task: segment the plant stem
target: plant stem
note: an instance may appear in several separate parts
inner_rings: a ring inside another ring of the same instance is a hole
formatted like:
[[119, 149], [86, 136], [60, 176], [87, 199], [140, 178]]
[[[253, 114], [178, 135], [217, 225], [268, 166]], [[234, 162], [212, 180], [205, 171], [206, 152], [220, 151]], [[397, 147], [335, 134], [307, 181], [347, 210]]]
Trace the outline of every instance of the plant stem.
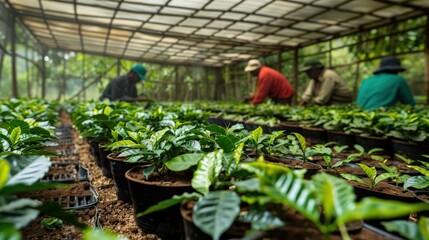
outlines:
[[351, 240], [350, 236], [349, 236], [346, 228], [344, 224], [341, 224], [338, 226], [343, 240]]

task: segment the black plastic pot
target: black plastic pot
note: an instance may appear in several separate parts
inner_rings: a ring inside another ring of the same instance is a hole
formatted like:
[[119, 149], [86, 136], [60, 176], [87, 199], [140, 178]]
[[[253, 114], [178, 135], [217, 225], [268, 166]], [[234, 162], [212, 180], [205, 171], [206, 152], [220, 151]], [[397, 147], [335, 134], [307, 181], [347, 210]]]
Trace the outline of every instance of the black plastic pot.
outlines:
[[302, 134], [302, 128], [299, 124], [299, 122], [294, 122], [288, 121], [290, 122], [282, 122], [279, 124], [279, 128], [282, 130], [284, 130], [286, 134], [289, 134], [294, 132], [297, 133]]
[[305, 138], [307, 142], [309, 145], [322, 144], [327, 142], [327, 133], [325, 129], [316, 127], [302, 127], [302, 134]]
[[429, 158], [426, 158], [421, 155], [429, 155], [429, 145], [427, 144], [422, 143], [420, 144], [412, 142], [396, 140], [392, 140], [393, 147], [393, 151], [395, 154], [399, 154], [408, 158], [415, 160], [429, 161]]
[[110, 164], [110, 160], [108, 159], [108, 155], [112, 152], [110, 150], [106, 150], [104, 147], [110, 143], [99, 143], [99, 158], [102, 170], [103, 175], [108, 178], [112, 178], [112, 174]]
[[135, 166], [141, 165], [138, 163], [131, 163], [125, 162], [126, 158], [118, 158], [116, 157], [116, 153], [111, 153], [106, 157], [108, 157], [110, 164], [111, 171], [113, 179], [115, 185], [115, 189], [118, 199], [128, 203], [132, 203], [131, 196], [129, 189], [128, 182], [127, 178], [125, 178], [125, 173], [130, 169]]
[[366, 150], [364, 151], [368, 151], [374, 148], [380, 148], [384, 150], [383, 152], [377, 152], [378, 155], [386, 155], [393, 156], [393, 149], [392, 142], [388, 138], [373, 136], [366, 136], [356, 135], [356, 144], [360, 145]]
[[[180, 195], [186, 192], [193, 192], [190, 181], [186, 184], [160, 184], [160, 182], [153, 182], [141, 180], [133, 177], [133, 173], [142, 174], [143, 166], [138, 166], [132, 168], [126, 172], [125, 176], [128, 181], [133, 205], [135, 213], [141, 213], [149, 207], [163, 200], [169, 199], [175, 195]], [[180, 239], [183, 234], [183, 225], [180, 214], [180, 206], [176, 205], [167, 209], [149, 214], [136, 219], [137, 225], [146, 233], [153, 233], [158, 235], [163, 239]]]
[[87, 142], [89, 143], [91, 152], [95, 159], [96, 163], [97, 166], [101, 167], [100, 151], [99, 146], [99, 142], [91, 141]]
[[347, 145], [351, 150], [356, 142], [355, 139], [355, 135], [343, 133], [344, 132], [334, 131], [327, 131], [327, 138], [328, 142], [335, 142], [339, 145], [341, 146], [343, 145]]
[[[202, 231], [193, 223], [192, 216], [192, 210], [186, 208], [187, 202], [181, 204], [180, 208], [180, 212], [183, 222], [185, 234], [185, 240], [213, 240], [210, 236]], [[241, 239], [245, 234], [245, 230], [247, 230], [251, 227], [249, 226], [242, 227], [246, 224], [239, 224], [243, 226], [239, 227], [240, 231], [235, 230], [234, 225], [238, 225], [235, 221], [232, 226], [220, 237], [221, 240], [234, 239]], [[248, 239], [254, 239], [252, 238], [245, 238]]]

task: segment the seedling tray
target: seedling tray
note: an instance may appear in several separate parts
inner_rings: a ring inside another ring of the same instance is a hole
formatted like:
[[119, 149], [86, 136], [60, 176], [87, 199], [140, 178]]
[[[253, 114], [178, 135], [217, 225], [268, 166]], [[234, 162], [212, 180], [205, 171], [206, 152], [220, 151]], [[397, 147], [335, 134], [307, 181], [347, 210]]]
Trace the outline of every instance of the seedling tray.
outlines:
[[70, 183], [68, 188], [59, 188], [26, 193], [22, 196], [25, 197], [40, 200], [42, 201], [57, 202], [62, 208], [67, 210], [72, 209], [81, 209], [93, 207], [97, 203], [99, 198], [96, 189], [91, 185], [89, 181], [84, 181], [76, 183]]
[[89, 180], [88, 169], [76, 163], [68, 164], [70, 163], [54, 163], [51, 167], [49, 171], [44, 177], [42, 180], [48, 182], [55, 182], [68, 183]]

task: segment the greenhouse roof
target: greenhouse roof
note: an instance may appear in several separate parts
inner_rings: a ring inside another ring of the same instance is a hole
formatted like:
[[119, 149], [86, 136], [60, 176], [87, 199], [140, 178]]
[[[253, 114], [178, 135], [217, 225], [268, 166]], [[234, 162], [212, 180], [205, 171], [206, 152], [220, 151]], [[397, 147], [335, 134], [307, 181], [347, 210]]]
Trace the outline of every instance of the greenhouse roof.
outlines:
[[54, 49], [76, 51], [150, 62], [220, 66], [246, 60], [253, 57], [268, 55], [283, 50], [305, 45], [338, 36], [389, 23], [392, 19], [399, 20], [422, 15], [429, 11], [429, 0], [292, 0], [288, 1], [270, 0], [91, 0], [0, 0], [9, 4], [16, 14], [42, 45]]

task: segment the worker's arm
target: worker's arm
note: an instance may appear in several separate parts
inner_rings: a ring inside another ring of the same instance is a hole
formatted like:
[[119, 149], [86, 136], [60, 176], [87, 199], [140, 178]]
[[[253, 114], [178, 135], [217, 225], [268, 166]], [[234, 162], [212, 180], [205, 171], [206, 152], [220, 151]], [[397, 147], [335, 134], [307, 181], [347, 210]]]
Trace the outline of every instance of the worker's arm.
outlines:
[[307, 86], [306, 89], [303, 94], [301, 98], [302, 99], [300, 103], [300, 105], [305, 105], [307, 103], [311, 102], [311, 99], [313, 94], [314, 84], [314, 80], [310, 80], [310, 81]]
[[406, 104], [415, 105], [415, 100], [411, 90], [405, 79], [401, 78], [402, 81], [401, 82], [399, 89], [399, 96], [400, 102]]
[[254, 105], [262, 103], [268, 95], [272, 86], [272, 81], [268, 77], [262, 76], [258, 78], [258, 83], [257, 92], [253, 95], [252, 100], [252, 104], [254, 104]]
[[334, 90], [336, 82], [336, 79], [333, 77], [328, 77], [324, 79], [320, 88], [319, 94], [314, 98], [313, 102], [319, 105], [324, 105], [329, 102], [330, 99]]

